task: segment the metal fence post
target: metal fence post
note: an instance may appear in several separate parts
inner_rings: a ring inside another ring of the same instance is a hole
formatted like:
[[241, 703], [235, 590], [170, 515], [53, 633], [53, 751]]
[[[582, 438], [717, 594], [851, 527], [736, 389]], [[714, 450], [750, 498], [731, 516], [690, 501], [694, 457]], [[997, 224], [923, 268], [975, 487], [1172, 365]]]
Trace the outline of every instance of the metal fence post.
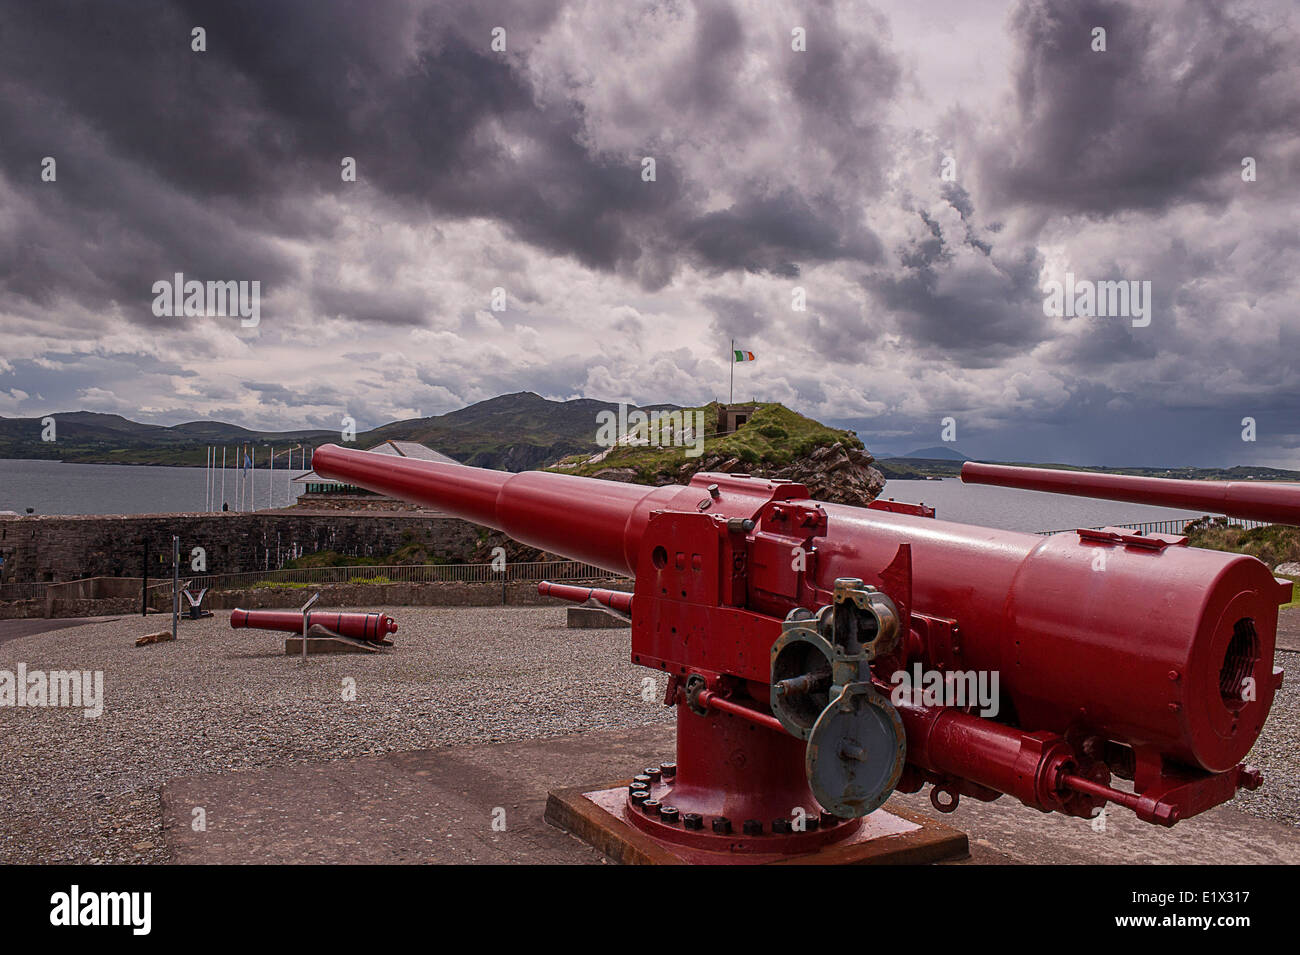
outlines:
[[307, 651], [309, 608], [320, 598], [320, 593], [316, 592], [301, 608], [302, 618], [302, 649], [301, 660], [304, 665], [307, 661]]
[[173, 547], [173, 605], [172, 628], [172, 639], [177, 640], [178, 624], [180, 609], [179, 574], [179, 536], [173, 535], [172, 539]]

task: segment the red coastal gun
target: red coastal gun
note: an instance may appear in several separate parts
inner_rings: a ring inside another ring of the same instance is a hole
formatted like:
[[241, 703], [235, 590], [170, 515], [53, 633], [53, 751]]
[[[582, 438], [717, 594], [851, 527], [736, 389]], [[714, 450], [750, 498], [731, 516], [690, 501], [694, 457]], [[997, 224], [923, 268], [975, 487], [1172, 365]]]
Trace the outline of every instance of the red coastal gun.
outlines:
[[[728, 474], [696, 474], [688, 486], [645, 487], [544, 472], [510, 473], [388, 457], [326, 445], [314, 453], [316, 473], [388, 495], [436, 507], [530, 545], [636, 578], [633, 596], [578, 587], [574, 599], [627, 603], [632, 619], [632, 662], [668, 673], [667, 703], [677, 708], [677, 762], [654, 778], [632, 782], [624, 809], [627, 821], [664, 842], [699, 852], [799, 854], [842, 842], [896, 789], [913, 793], [929, 783], [934, 806], [950, 811], [962, 795], [989, 801], [1005, 793], [1036, 809], [1087, 817], [1111, 801], [1149, 822], [1169, 827], [1261, 784], [1261, 776], [1242, 762], [1263, 727], [1283, 672], [1273, 666], [1277, 608], [1291, 593], [1255, 558], [1187, 547], [1184, 537], [1085, 532], [1041, 536], [935, 520], [932, 510], [883, 501], [864, 508], [817, 502], [799, 484]], [[936, 703], [898, 675], [907, 672], [937, 673], [946, 688], [983, 673], [998, 676], [992, 707]], [[791, 807], [804, 808], [810, 824], [791, 832]]]

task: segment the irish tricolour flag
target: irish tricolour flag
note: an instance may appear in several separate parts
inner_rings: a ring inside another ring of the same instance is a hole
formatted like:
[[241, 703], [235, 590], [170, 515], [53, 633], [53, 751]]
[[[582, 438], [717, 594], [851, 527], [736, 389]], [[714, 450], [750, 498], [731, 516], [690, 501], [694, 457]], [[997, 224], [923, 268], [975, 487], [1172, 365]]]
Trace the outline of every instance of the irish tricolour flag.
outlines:
[[744, 350], [734, 350], [733, 354], [735, 362], [747, 362], [756, 360], [753, 352]]

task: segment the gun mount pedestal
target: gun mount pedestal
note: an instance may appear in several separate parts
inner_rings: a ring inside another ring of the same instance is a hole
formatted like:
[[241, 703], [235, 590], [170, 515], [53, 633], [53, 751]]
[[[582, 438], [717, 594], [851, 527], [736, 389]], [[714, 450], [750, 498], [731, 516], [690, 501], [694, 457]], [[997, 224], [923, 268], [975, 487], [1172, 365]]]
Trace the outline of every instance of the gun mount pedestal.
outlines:
[[544, 819], [620, 863], [635, 864], [916, 864], [966, 857], [970, 849], [964, 832], [910, 812], [879, 809], [864, 818], [843, 819], [821, 810], [807, 783], [805, 744], [793, 736], [718, 710], [701, 717], [684, 700], [677, 705], [677, 762], [649, 763], [626, 779], [549, 792]]
[[[838, 578], [829, 594], [806, 587], [807, 597], [830, 599], [815, 613], [797, 606], [783, 620], [745, 607], [748, 548], [743, 538], [757, 522], [659, 510], [650, 516], [642, 539], [635, 595], [540, 584], [540, 593], [628, 607], [632, 615], [632, 662], [669, 673], [665, 704], [676, 706], [677, 750], [675, 762], [646, 766], [621, 785], [549, 795], [547, 819], [621, 860], [743, 864], [790, 860], [811, 862], [830, 849], [840, 850], [838, 861], [889, 861], [905, 847], [912, 862], [965, 854], [966, 838], [953, 830], [876, 813], [902, 775], [906, 746], [902, 719], [873, 685], [870, 661], [897, 649], [900, 633], [899, 609], [884, 593], [856, 578]], [[784, 560], [825, 526], [825, 514], [790, 495], [776, 512], [759, 513], [758, 518], [793, 527], [772, 549]], [[772, 496], [797, 494], [801, 487], [769, 485]]]
[[[770, 729], [724, 711], [699, 715], [684, 701], [677, 703], [677, 764], [666, 773], [654, 765], [638, 772], [622, 794], [628, 818], [634, 827], [664, 842], [715, 852], [803, 854], [849, 837], [860, 828], [861, 819], [841, 820], [823, 811], [810, 790], [805, 774], [805, 744], [784, 732]], [[632, 789], [638, 781], [647, 783], [645, 789]]]

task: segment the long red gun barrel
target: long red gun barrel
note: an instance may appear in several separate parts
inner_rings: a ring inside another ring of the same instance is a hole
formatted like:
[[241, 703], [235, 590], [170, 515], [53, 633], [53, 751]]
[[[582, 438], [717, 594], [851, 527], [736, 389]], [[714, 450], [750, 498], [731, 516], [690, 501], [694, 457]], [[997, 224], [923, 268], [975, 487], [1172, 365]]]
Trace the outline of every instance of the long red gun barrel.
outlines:
[[[390, 616], [376, 612], [346, 612], [310, 611], [307, 616], [307, 627], [319, 625], [335, 633], [352, 638], [378, 643], [397, 630], [397, 622]], [[248, 610], [237, 608], [231, 612], [230, 623], [232, 628], [252, 628], [301, 633], [304, 625], [302, 612], [296, 611]]]
[[962, 483], [990, 485], [1223, 514], [1235, 518], [1300, 526], [1300, 485], [1260, 482], [1231, 482], [1160, 478], [965, 462], [961, 471]]
[[681, 487], [653, 488], [544, 472], [511, 473], [389, 456], [325, 445], [315, 451], [311, 462], [315, 473], [415, 503], [434, 506], [476, 524], [498, 529], [524, 544], [557, 553], [628, 576], [634, 571], [635, 549], [624, 532], [645, 521], [657, 501], [664, 507]]
[[[933, 709], [903, 708], [910, 763], [925, 779], [983, 799], [1008, 791], [1032, 805], [1081, 814], [1088, 808], [1059, 794], [1094, 787], [1073, 767], [1103, 754], [1116, 773], [1135, 773], [1145, 818], [1167, 824], [1225, 801], [1249, 778], [1239, 765], [1260, 733], [1283, 674], [1272, 666], [1278, 605], [1290, 597], [1264, 564], [1252, 557], [1188, 547], [1182, 539], [1085, 532], [1050, 536], [952, 523], [912, 514], [811, 501], [802, 485], [729, 474], [696, 474], [688, 486], [647, 487], [546, 472], [508, 473], [378, 455], [326, 445], [314, 453], [316, 473], [393, 497], [424, 503], [505, 533], [522, 543], [636, 577], [632, 661], [685, 677], [702, 672], [711, 683], [694, 697], [695, 713], [679, 702], [679, 762], [714, 766], [727, 755], [708, 748], [694, 726], [700, 710], [745, 709], [774, 684], [771, 653], [788, 613], [829, 603], [839, 580], [856, 578], [903, 603], [903, 666], [1000, 675], [1001, 722], [982, 718], [980, 735], [958, 729], [962, 721]], [[1011, 786], [1029, 766], [1040, 768], [1033, 785]]]

